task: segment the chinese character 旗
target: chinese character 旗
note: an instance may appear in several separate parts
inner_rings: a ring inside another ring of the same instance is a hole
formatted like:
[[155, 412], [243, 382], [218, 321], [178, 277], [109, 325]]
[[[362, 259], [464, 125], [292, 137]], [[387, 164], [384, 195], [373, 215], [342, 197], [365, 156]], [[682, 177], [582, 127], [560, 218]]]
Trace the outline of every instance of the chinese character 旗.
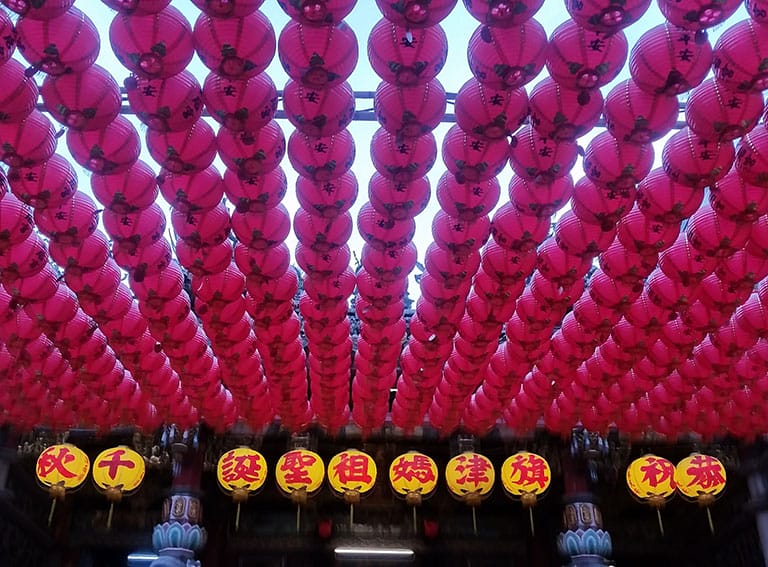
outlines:
[[241, 504], [247, 501], [248, 497], [262, 488], [266, 480], [268, 470], [266, 460], [259, 452], [247, 447], [239, 447], [224, 453], [219, 459], [217, 465], [217, 479], [220, 487], [231, 496], [237, 507], [235, 529], [239, 530], [239, 525]]
[[107, 522], [107, 528], [111, 528], [114, 504], [120, 502], [123, 496], [135, 492], [141, 485], [144, 479], [146, 468], [144, 459], [139, 453], [125, 446], [118, 446], [101, 452], [94, 461], [92, 472], [92, 479], [98, 490], [104, 494], [110, 503], [109, 512]]
[[67, 491], [72, 491], [80, 487], [87, 477], [90, 467], [90, 460], [84, 452], [72, 444], [58, 444], [46, 448], [39, 456], [36, 465], [36, 477], [41, 486], [47, 489], [52, 500], [48, 521], [49, 525], [51, 524], [57, 500], [63, 500]]
[[693, 453], [678, 463], [675, 469], [675, 482], [677, 490], [687, 499], [696, 501], [701, 507], [705, 507], [711, 532], [714, 533], [714, 526], [709, 508], [726, 487], [726, 471], [721, 462], [715, 457], [698, 453]]
[[520, 500], [524, 508], [529, 509], [529, 514], [531, 533], [535, 533], [532, 508], [536, 504], [538, 497], [544, 494], [551, 484], [551, 470], [549, 464], [544, 458], [537, 454], [525, 451], [521, 451], [505, 459], [500, 470], [500, 478], [506, 493], [513, 498]]
[[675, 465], [665, 458], [650, 454], [646, 454], [632, 462], [627, 469], [626, 474], [627, 485], [631, 493], [638, 499], [647, 503], [652, 507], [656, 509], [660, 532], [664, 535], [664, 530], [660, 511], [667, 501], [674, 496], [676, 488], [675, 477]]

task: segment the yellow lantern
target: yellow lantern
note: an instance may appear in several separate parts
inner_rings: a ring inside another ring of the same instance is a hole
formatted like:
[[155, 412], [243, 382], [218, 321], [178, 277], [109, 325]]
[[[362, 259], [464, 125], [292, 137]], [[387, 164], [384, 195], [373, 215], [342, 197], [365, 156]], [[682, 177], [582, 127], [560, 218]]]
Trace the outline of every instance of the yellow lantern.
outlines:
[[64, 499], [67, 490], [72, 491], [80, 487], [85, 480], [90, 469], [90, 460], [84, 452], [72, 444], [57, 444], [46, 448], [38, 457], [35, 471], [38, 482], [47, 489], [52, 501], [47, 524], [51, 524], [57, 501]]
[[507, 458], [502, 465], [500, 471], [500, 477], [506, 493], [514, 498], [520, 499], [524, 507], [529, 510], [530, 525], [532, 534], [535, 533], [532, 510], [535, 505], [539, 496], [544, 495], [551, 483], [551, 469], [548, 463], [544, 458], [537, 454], [525, 451], [521, 451]]
[[122, 495], [131, 493], [139, 488], [145, 476], [146, 467], [143, 457], [135, 451], [125, 446], [118, 446], [101, 452], [94, 461], [92, 476], [94, 483], [100, 491], [105, 494], [110, 503], [110, 507], [106, 527], [111, 528], [114, 504], [122, 499]]
[[241, 504], [247, 500], [250, 494], [257, 492], [265, 483], [268, 470], [266, 461], [260, 453], [248, 447], [239, 447], [224, 453], [219, 459], [217, 465], [217, 479], [221, 488], [232, 496], [233, 501], [237, 504], [235, 530], [239, 529], [239, 524]]
[[656, 510], [661, 534], [665, 535], [660, 511], [669, 499], [673, 497], [676, 489], [675, 476], [676, 469], [673, 463], [666, 459], [652, 454], [646, 454], [632, 462], [626, 470], [626, 479], [628, 488], [636, 498], [647, 503]]
[[447, 463], [445, 474], [447, 486], [452, 495], [463, 501], [472, 508], [474, 533], [477, 534], [477, 527], [476, 508], [492, 491], [495, 480], [495, 470], [490, 460], [486, 457], [477, 453], [468, 451], [455, 456]]
[[427, 497], [433, 493], [437, 485], [438, 471], [436, 463], [428, 456], [418, 452], [411, 451], [396, 458], [390, 465], [389, 474], [390, 483], [395, 493], [405, 498], [406, 503], [412, 507], [413, 515], [413, 527], [415, 533], [417, 524], [416, 507], [421, 505], [423, 498]]
[[366, 453], [353, 449], [349, 449], [336, 455], [328, 463], [328, 479], [332, 489], [344, 499], [350, 506], [350, 528], [354, 521], [354, 505], [358, 503], [361, 496], [369, 492], [374, 487], [377, 475], [377, 467], [372, 457]]
[[290, 497], [297, 506], [296, 531], [300, 532], [300, 516], [301, 506], [305, 504], [308, 497], [319, 490], [325, 478], [325, 467], [320, 455], [305, 449], [297, 448], [282, 455], [276, 464], [275, 475], [277, 485], [282, 492]]
[[714, 533], [714, 526], [709, 508], [725, 488], [727, 479], [725, 468], [717, 458], [699, 453], [694, 453], [678, 462], [675, 473], [675, 482], [678, 490], [686, 498], [697, 501], [700, 506], [706, 509], [711, 532]]

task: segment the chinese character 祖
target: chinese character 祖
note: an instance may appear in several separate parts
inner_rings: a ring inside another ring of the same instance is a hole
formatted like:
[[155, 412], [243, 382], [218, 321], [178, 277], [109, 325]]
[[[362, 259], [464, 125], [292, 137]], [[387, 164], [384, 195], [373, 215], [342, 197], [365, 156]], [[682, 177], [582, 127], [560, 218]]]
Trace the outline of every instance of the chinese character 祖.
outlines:
[[334, 468], [334, 476], [337, 477], [342, 484], [349, 482], [356, 482], [371, 483], [373, 479], [369, 472], [369, 460], [367, 456], [363, 454], [351, 454], [344, 452], [339, 455], [340, 461]]

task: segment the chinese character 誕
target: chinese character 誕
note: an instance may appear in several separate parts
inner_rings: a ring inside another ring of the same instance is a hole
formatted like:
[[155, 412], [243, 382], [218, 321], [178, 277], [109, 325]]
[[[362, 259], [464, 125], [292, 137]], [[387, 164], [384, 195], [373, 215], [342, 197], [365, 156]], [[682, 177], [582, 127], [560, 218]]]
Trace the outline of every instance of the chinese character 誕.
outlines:
[[511, 456], [503, 463], [501, 471], [501, 478], [506, 490], [514, 495], [521, 495], [526, 493], [541, 494], [546, 491], [551, 482], [551, 470], [546, 460], [542, 457], [536, 454], [528, 452], [520, 452]]
[[86, 454], [74, 445], [66, 444], [50, 446], [41, 453], [36, 463], [36, 476], [43, 485], [48, 486], [60, 485], [66, 488], [75, 488], [81, 485], [87, 476], [90, 466], [90, 462]]
[[390, 482], [395, 491], [404, 495], [410, 492], [419, 492], [423, 494], [428, 494], [436, 487], [437, 479], [437, 467], [434, 461], [429, 457], [420, 453], [412, 452], [400, 456], [393, 461], [390, 468]]
[[348, 450], [336, 455], [329, 464], [329, 481], [334, 489], [338, 492], [349, 490], [366, 491], [372, 488], [376, 479], [376, 466], [371, 457], [363, 452], [355, 450]]
[[279, 487], [286, 492], [302, 489], [311, 492], [317, 490], [321, 485], [325, 475], [324, 466], [320, 456], [308, 450], [299, 449], [283, 454], [276, 465], [276, 479]]
[[220, 458], [217, 469], [217, 474], [220, 484], [227, 490], [244, 489], [250, 491], [255, 491], [263, 485], [267, 475], [267, 466], [262, 454], [248, 448], [237, 448], [229, 451]]

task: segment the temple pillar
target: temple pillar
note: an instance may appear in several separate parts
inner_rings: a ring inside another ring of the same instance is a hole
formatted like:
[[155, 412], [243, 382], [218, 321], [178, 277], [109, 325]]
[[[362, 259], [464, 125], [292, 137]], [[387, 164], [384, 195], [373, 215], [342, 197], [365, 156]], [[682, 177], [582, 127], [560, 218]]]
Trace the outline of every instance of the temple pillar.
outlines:
[[171, 447], [174, 461], [173, 470], [173, 481], [169, 497], [164, 501], [162, 513], [162, 522], [154, 527], [152, 538], [153, 547], [159, 556], [153, 561], [150, 567], [200, 567], [200, 562], [195, 559], [196, 554], [205, 546], [207, 535], [205, 528], [201, 526], [202, 518], [202, 506], [199, 498], [204, 452], [199, 446], [196, 438], [187, 442], [172, 443]]
[[604, 529], [602, 514], [594, 496], [590, 489], [590, 482], [597, 482], [596, 465], [595, 459], [601, 458], [601, 443], [590, 433], [583, 430], [575, 431], [570, 452], [563, 452], [562, 463], [565, 490], [563, 500], [564, 505], [562, 530], [557, 539], [557, 547], [564, 561], [563, 565], [570, 567], [603, 567], [610, 564], [608, 560], [612, 552], [612, 542], [610, 534]]

